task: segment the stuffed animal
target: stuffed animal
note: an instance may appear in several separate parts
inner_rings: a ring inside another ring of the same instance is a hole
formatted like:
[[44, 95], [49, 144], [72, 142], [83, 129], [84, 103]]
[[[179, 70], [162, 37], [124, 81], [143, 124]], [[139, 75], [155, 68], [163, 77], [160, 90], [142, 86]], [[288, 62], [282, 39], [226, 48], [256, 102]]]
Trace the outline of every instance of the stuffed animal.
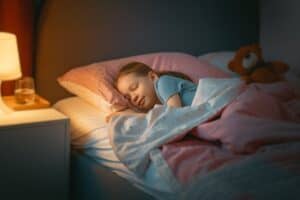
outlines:
[[236, 52], [234, 58], [229, 62], [228, 67], [230, 70], [240, 75], [243, 80], [247, 83], [257, 82], [260, 83], [271, 83], [284, 80], [283, 74], [287, 72], [289, 68], [287, 64], [279, 61], [265, 62], [262, 56], [262, 50], [258, 44], [254, 44], [242, 47]]

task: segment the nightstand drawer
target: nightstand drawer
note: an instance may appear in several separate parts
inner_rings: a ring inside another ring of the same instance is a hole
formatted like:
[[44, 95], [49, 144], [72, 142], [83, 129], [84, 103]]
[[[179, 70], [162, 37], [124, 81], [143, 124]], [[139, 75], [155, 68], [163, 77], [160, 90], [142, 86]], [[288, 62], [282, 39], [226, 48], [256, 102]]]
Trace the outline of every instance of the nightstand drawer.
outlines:
[[0, 189], [1, 197], [7, 197], [7, 199], [68, 199], [69, 171], [69, 147], [68, 124], [68, 119], [62, 119], [60, 120], [56, 119], [52, 121], [21, 124], [14, 126], [0, 127], [0, 164], [1, 168], [0, 173]]

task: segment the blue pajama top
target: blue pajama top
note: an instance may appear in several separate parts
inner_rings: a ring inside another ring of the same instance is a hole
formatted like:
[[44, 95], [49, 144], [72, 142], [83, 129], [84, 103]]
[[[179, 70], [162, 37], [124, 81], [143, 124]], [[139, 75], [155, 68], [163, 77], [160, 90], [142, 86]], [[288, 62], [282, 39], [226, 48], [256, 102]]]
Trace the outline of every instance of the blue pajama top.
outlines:
[[192, 102], [196, 92], [197, 86], [196, 84], [188, 80], [183, 79], [175, 76], [165, 75], [163, 75], [159, 77], [159, 79], [155, 82], [154, 86], [156, 93], [160, 101], [164, 104], [166, 104], [166, 103], [170, 97], [176, 94], [178, 94], [181, 100], [182, 106], [186, 106], [191, 105]]

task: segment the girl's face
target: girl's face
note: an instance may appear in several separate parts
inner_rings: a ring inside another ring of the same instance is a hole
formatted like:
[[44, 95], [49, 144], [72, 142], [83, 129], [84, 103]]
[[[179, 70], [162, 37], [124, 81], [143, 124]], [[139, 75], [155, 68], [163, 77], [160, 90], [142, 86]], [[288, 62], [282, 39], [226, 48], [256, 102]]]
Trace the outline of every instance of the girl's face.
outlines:
[[136, 73], [131, 73], [121, 76], [117, 81], [116, 85], [118, 90], [127, 98], [128, 98], [133, 105], [142, 110], [148, 110], [152, 108], [156, 103], [160, 103], [155, 92], [154, 85], [154, 81], [159, 78], [158, 77], [155, 73], [151, 71], [145, 76], [141, 76], [134, 74]]

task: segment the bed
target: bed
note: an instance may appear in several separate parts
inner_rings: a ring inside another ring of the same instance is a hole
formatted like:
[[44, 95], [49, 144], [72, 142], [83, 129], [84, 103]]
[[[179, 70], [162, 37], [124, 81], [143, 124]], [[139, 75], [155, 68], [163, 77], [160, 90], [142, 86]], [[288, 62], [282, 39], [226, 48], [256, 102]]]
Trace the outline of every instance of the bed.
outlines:
[[[38, 93], [50, 100], [54, 107], [71, 118], [71, 137], [72, 143], [70, 193], [71, 199], [121, 199], [125, 197], [129, 199], [184, 199], [188, 193], [195, 191], [195, 187], [189, 187], [181, 197], [170, 191], [169, 183], [163, 183], [156, 171], [150, 171], [148, 175], [149, 183], [155, 183], [150, 187], [135, 176], [119, 159], [115, 154], [111, 146], [103, 109], [96, 109], [98, 104], [106, 104], [97, 98], [86, 96], [86, 90], [70, 95], [70, 85], [63, 85], [63, 79], [58, 85], [58, 78], [68, 71], [79, 67], [99, 65], [106, 65], [104, 72], [115, 73], [116, 69], [114, 62], [125, 62], [128, 58], [152, 63], [169, 63], [170, 68], [176, 64], [180, 67], [185, 66], [171, 59], [181, 56], [192, 60], [187, 62], [199, 65], [196, 56], [211, 52], [226, 50], [236, 50], [240, 45], [257, 42], [258, 38], [257, 2], [241, 3], [237, 1], [222, 3], [216, 1], [191, 3], [176, 1], [171, 5], [165, 2], [157, 1], [146, 2], [134, 1], [127, 3], [120, 1], [98, 1], [94, 0], [82, 1], [45, 1], [38, 25], [35, 76]], [[260, 163], [261, 159], [252, 159], [201, 177], [201, 181], [208, 183], [198, 188], [198, 192], [204, 192], [202, 199], [216, 199], [222, 195], [226, 199], [265, 199], [270, 197], [274, 199], [293, 198], [300, 195], [297, 191], [299, 183], [299, 159], [292, 157], [286, 164], [295, 169], [295, 173], [288, 176], [275, 171], [264, 174], [269, 169]], [[272, 191], [272, 180], [277, 183], [274, 188], [282, 187], [284, 192]], [[250, 187], [250, 191], [255, 191], [261, 195], [255, 198], [244, 187]], [[76, 80], [84, 79], [85, 75], [79, 71]], [[270, 180], [258, 184], [260, 177]], [[251, 173], [252, 178], [245, 177], [248, 172]], [[298, 149], [299, 145], [293, 143], [294, 149]], [[244, 177], [240, 182], [233, 180]], [[163, 62], [165, 57], [169, 58], [168, 62]], [[284, 144], [276, 149], [286, 148]], [[90, 103], [83, 99], [93, 99]], [[192, 196], [191, 198], [198, 199], [200, 196]], [[92, 76], [98, 74], [91, 70]], [[157, 57], [162, 60], [156, 61]], [[235, 192], [240, 190], [244, 193]], [[297, 152], [290, 149], [292, 153]]]

